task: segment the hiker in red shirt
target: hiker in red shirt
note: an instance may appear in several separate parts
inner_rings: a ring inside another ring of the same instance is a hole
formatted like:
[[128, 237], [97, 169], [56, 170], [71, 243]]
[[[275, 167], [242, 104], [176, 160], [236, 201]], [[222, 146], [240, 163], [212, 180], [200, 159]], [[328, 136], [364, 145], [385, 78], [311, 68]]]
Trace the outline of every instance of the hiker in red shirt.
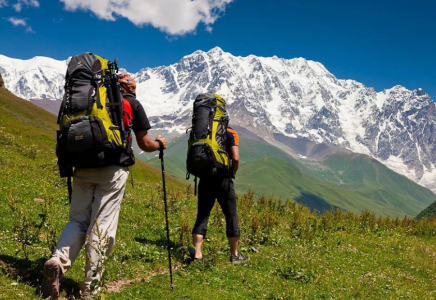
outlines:
[[[59, 295], [59, 279], [70, 269], [81, 249], [85, 245], [86, 254], [85, 279], [81, 286], [81, 298], [92, 298], [98, 291], [93, 289], [95, 282], [100, 280], [102, 273], [102, 255], [96, 251], [98, 243], [106, 243], [99, 240], [103, 235], [107, 240], [105, 257], [109, 256], [114, 246], [121, 203], [125, 192], [125, 187], [129, 172], [128, 166], [134, 164], [133, 151], [129, 155], [123, 152], [115, 161], [111, 156], [111, 161], [123, 162], [123, 165], [111, 164], [96, 168], [75, 168], [69, 220], [58, 241], [56, 249], [51, 258], [44, 264], [42, 288], [43, 298], [58, 299]], [[151, 127], [146, 114], [141, 104], [136, 98], [136, 84], [133, 78], [127, 74], [120, 74], [119, 81], [124, 99], [129, 103], [123, 103], [123, 106], [127, 106], [123, 120], [124, 126], [131, 128], [135, 134], [138, 147], [147, 152], [151, 152], [166, 148], [167, 144], [166, 139], [158, 135], [154, 141], [148, 136], [148, 131]], [[101, 237], [96, 230], [97, 226], [101, 233]]]

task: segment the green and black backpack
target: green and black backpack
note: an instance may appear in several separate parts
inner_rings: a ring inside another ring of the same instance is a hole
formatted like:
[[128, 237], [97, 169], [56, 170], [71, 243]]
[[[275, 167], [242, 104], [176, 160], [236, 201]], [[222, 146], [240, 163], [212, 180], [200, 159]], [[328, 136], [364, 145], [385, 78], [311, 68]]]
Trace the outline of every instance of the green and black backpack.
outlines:
[[186, 178], [189, 179], [190, 174], [200, 178], [204, 177], [208, 177], [219, 174], [225, 175], [229, 174], [229, 156], [226, 150], [227, 135], [226, 134], [228, 123], [228, 115], [225, 107], [226, 103], [224, 99], [218, 95], [213, 93], [205, 93], [197, 96], [194, 102], [193, 107], [192, 127], [189, 135], [187, 157], [186, 163], [187, 169], [187, 174]]
[[61, 177], [71, 177], [73, 173], [73, 167], [82, 168], [95, 168], [110, 165], [130, 166], [135, 162], [131, 146], [130, 127], [125, 125], [130, 122], [122, 119], [128, 115], [132, 116], [130, 104], [122, 96], [117, 74], [117, 59], [114, 63], [92, 53], [87, 52], [73, 57], [69, 62], [65, 78], [65, 92], [62, 104], [59, 110], [56, 153]]

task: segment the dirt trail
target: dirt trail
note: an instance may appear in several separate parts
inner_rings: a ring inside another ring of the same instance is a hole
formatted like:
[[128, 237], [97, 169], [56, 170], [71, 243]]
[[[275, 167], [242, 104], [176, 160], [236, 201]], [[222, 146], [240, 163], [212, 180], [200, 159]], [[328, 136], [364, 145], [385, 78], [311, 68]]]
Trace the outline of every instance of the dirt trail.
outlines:
[[[169, 269], [165, 270], [153, 272], [147, 276], [143, 277], [139, 277], [131, 279], [126, 279], [111, 281], [106, 284], [108, 294], [109, 293], [119, 292], [123, 289], [128, 286], [141, 282], [145, 282], [156, 276], [161, 275], [169, 274]], [[175, 271], [181, 267], [179, 266], [174, 266], [173, 269], [173, 276]]]

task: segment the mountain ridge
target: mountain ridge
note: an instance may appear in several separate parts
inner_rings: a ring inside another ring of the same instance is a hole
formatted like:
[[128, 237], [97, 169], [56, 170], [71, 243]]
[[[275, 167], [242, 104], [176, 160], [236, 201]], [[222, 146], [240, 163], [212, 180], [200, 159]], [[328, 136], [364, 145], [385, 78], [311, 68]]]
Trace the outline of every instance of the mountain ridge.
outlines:
[[[198, 50], [171, 65], [152, 68], [143, 68], [133, 75], [137, 82], [138, 95], [154, 127], [177, 135], [185, 131], [189, 125], [193, 99], [199, 92], [214, 91], [220, 94], [227, 100], [232, 123], [248, 130], [267, 140], [277, 142], [273, 134], [280, 134], [293, 138], [307, 138], [313, 142], [333, 145], [374, 157], [395, 171], [436, 192], [436, 153], [434, 129], [436, 125], [436, 115], [434, 101], [421, 89], [411, 91], [399, 85], [379, 92], [352, 79], [338, 79], [320, 63], [302, 58], [287, 59], [275, 57], [235, 56], [216, 47], [206, 52]], [[66, 67], [65, 60], [44, 72], [44, 65], [30, 73], [16, 71], [7, 73], [5, 84], [14, 94], [27, 92], [27, 99], [34, 99], [38, 90], [42, 91], [37, 97], [48, 99], [52, 96], [58, 100], [62, 92], [64, 71], [59, 67], [61, 63]], [[0, 61], [0, 74], [8, 72], [1, 56]], [[12, 73], [22, 76], [12, 80]]]

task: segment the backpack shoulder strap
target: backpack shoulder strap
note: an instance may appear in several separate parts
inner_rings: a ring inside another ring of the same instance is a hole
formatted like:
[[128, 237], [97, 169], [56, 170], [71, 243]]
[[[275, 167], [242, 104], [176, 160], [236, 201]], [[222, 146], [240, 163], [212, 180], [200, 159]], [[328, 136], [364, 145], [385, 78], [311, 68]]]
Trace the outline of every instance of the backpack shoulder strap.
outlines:
[[130, 97], [130, 100], [134, 100], [136, 99], [135, 95], [134, 95], [130, 93], [123, 93], [123, 98], [127, 99], [128, 101]]

